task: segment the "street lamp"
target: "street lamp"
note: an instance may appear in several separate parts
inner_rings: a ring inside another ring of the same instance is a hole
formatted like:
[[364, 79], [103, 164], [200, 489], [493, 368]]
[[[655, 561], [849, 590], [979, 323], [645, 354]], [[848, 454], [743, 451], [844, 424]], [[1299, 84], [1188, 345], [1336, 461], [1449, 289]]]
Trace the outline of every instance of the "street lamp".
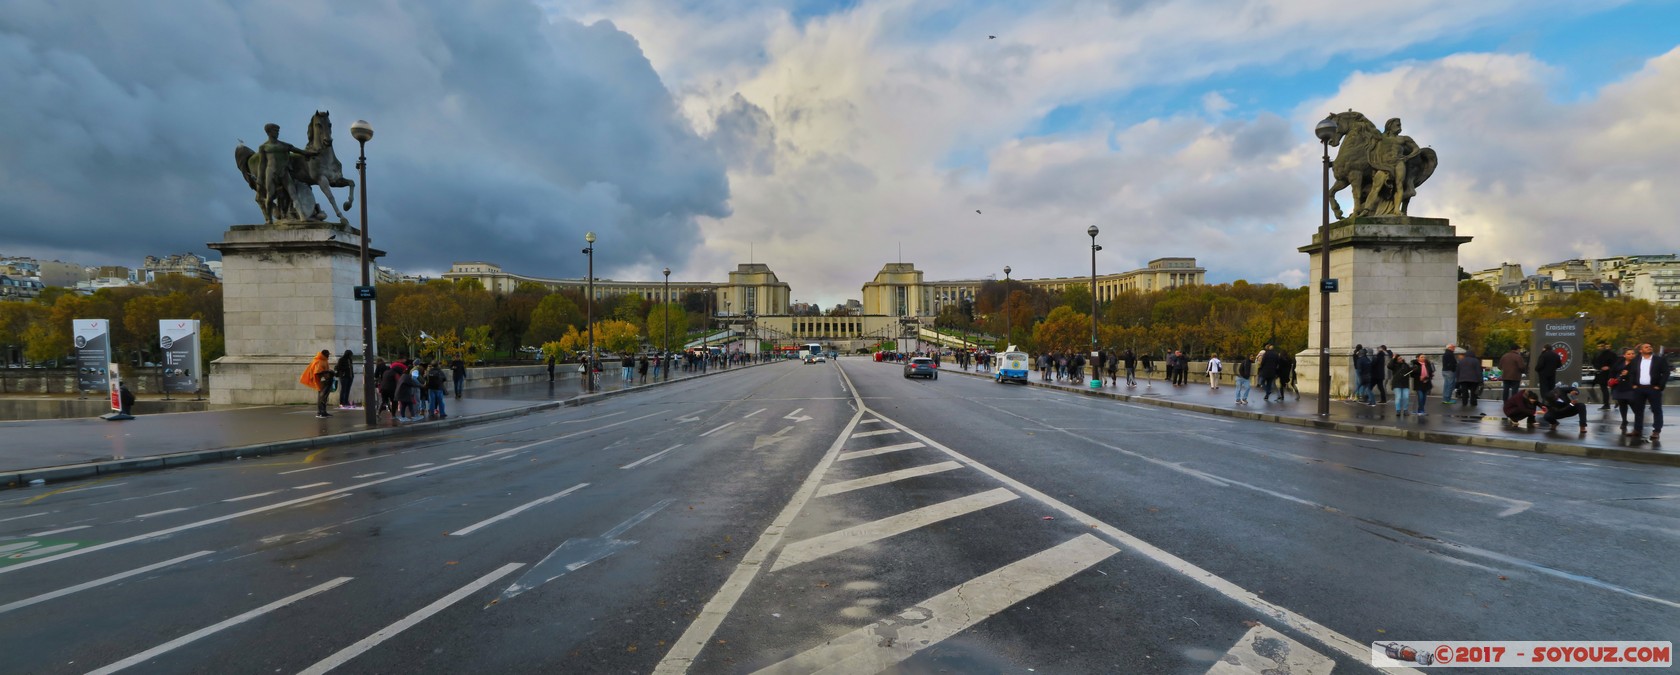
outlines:
[[1094, 358], [1097, 349], [1098, 341], [1096, 267], [1096, 253], [1103, 248], [1095, 242], [1099, 229], [1094, 224], [1087, 228], [1087, 233], [1091, 238], [1091, 271], [1090, 284], [1091, 306], [1091, 354]]
[[1317, 124], [1314, 131], [1323, 148], [1322, 167], [1323, 180], [1320, 254], [1321, 260], [1320, 293], [1320, 326], [1318, 416], [1328, 418], [1330, 405], [1330, 297], [1328, 281], [1331, 271], [1329, 233], [1331, 163], [1328, 153], [1329, 143], [1337, 132], [1337, 123], [1333, 117], [1328, 117]]
[[[364, 120], [356, 120], [350, 127], [350, 133], [359, 145], [359, 154], [356, 166], [360, 185], [361, 200], [360, 213], [360, 254], [361, 284], [364, 288], [371, 287], [369, 264], [369, 239], [367, 213], [367, 191], [365, 143], [373, 138], [373, 127]], [[372, 319], [372, 297], [361, 298], [362, 330], [362, 341], [364, 361], [363, 386], [363, 405], [365, 413], [365, 423], [369, 426], [376, 426], [378, 422], [378, 411], [375, 395]]]
[[664, 339], [662, 345], [661, 364], [664, 381], [668, 381], [671, 365], [669, 335], [669, 311], [671, 299], [669, 288], [669, 278], [671, 271], [667, 266], [663, 269], [664, 279]]
[[585, 359], [585, 365], [586, 391], [592, 393], [594, 386], [593, 376], [595, 368], [595, 344], [592, 315], [594, 297], [593, 292], [593, 244], [596, 240], [596, 235], [591, 231], [586, 233], [585, 240], [590, 245], [581, 251], [588, 256], [587, 279], [586, 323], [588, 327], [588, 352]]
[[1005, 343], [1004, 347], [1006, 351], [1010, 349], [1012, 336], [1011, 324], [1011, 318], [1008, 305], [1010, 297], [1010, 275], [1012, 270], [1009, 266], [1005, 266], [1004, 271], [1006, 275], [1005, 290], [1005, 297], [1002, 305], [1004, 310], [1006, 320]]

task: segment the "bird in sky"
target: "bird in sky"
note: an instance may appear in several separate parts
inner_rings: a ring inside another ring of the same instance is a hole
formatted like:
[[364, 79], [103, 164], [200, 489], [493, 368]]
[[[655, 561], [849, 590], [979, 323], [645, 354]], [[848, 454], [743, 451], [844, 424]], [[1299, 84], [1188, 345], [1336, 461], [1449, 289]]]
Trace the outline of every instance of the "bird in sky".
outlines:
[[979, 214], [983, 213], [980, 211], [982, 210], [977, 209], [976, 208], [976, 213]]
[[988, 39], [996, 39], [997, 36], [993, 35], [988, 35]]

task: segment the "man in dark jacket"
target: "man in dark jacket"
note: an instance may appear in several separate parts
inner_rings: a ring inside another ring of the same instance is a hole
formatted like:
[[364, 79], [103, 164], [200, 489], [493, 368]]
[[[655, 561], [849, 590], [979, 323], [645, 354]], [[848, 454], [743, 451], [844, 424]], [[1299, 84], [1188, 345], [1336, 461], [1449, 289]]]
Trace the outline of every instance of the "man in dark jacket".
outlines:
[[463, 360], [459, 358], [455, 358], [450, 361], [449, 365], [452, 381], [454, 398], [461, 399], [466, 375], [466, 368]]
[[[1279, 359], [1272, 344], [1267, 344], [1261, 354], [1257, 370], [1261, 382], [1264, 395], [1263, 400], [1269, 401], [1274, 389], [1280, 370]], [[1280, 401], [1282, 399], [1281, 392], [1279, 392]]]
[[1514, 346], [1499, 359], [1498, 366], [1501, 371], [1501, 379], [1503, 387], [1502, 400], [1508, 400], [1520, 390], [1522, 376], [1526, 368], [1526, 363], [1518, 349]]
[[[1457, 382], [1458, 362], [1455, 344], [1448, 344], [1443, 352], [1439, 366], [1443, 376], [1442, 403], [1453, 405]], [[1478, 372], [1477, 381], [1481, 378]]]
[[1392, 354], [1385, 345], [1380, 345], [1373, 357], [1371, 368], [1371, 397], [1378, 403], [1387, 404], [1388, 396], [1385, 386], [1387, 379], [1387, 364], [1392, 358]]
[[[1483, 381], [1482, 361], [1472, 350], [1466, 348], [1462, 355], [1455, 355], [1455, 372], [1442, 367], [1442, 374], [1450, 381], [1454, 381], [1458, 391], [1458, 400], [1461, 407], [1470, 408], [1476, 407]], [[1449, 391], [1443, 390], [1443, 398], [1452, 395]]]
[[1563, 385], [1550, 392], [1544, 402], [1545, 410], [1543, 421], [1551, 426], [1555, 430], [1559, 425], [1559, 420], [1571, 417], [1579, 418], [1579, 430], [1584, 434], [1587, 430], [1587, 413], [1585, 405], [1579, 402], [1579, 390], [1575, 387], [1568, 385]]
[[1604, 410], [1610, 409], [1611, 405], [1610, 387], [1608, 382], [1611, 376], [1611, 369], [1616, 363], [1619, 357], [1610, 347], [1610, 343], [1601, 341], [1599, 345], [1600, 349], [1591, 362], [1595, 374], [1594, 383], [1599, 392], [1600, 408]]
[[1550, 392], [1556, 388], [1557, 375], [1563, 364], [1561, 356], [1553, 349], [1548, 347], [1542, 349], [1537, 357], [1535, 368], [1539, 390], [1543, 392]]
[[1655, 442], [1659, 437], [1662, 425], [1662, 395], [1670, 374], [1670, 365], [1664, 356], [1654, 354], [1653, 346], [1649, 343], [1640, 344], [1638, 354], [1632, 363], [1628, 364], [1628, 378], [1631, 384], [1630, 402], [1635, 414], [1635, 429], [1627, 434], [1637, 440], [1642, 440], [1646, 405], [1650, 405], [1652, 416], [1652, 428], [1650, 439]]

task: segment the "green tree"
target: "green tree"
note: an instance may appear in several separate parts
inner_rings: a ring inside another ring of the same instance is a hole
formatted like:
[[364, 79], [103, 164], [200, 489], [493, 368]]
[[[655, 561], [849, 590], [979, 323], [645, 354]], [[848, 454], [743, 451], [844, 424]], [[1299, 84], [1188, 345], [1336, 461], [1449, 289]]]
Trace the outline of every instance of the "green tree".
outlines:
[[525, 335], [525, 344], [541, 344], [559, 339], [564, 335], [567, 328], [576, 326], [582, 321], [583, 315], [578, 306], [565, 296], [557, 294], [551, 294], [542, 298], [530, 315], [529, 326]]
[[[646, 316], [648, 340], [658, 349], [665, 351], [676, 351], [681, 348], [688, 331], [689, 320], [684, 309], [676, 303], [655, 305]], [[669, 343], [666, 342], [667, 332], [669, 336]], [[665, 320], [668, 312], [669, 321]]]
[[1053, 309], [1045, 319], [1032, 327], [1032, 349], [1036, 351], [1085, 351], [1088, 347], [1090, 339], [1090, 316], [1063, 306]]
[[595, 323], [595, 338], [598, 348], [607, 351], [623, 354], [629, 354], [637, 351], [641, 343], [640, 331], [635, 324], [617, 319], [609, 319]]

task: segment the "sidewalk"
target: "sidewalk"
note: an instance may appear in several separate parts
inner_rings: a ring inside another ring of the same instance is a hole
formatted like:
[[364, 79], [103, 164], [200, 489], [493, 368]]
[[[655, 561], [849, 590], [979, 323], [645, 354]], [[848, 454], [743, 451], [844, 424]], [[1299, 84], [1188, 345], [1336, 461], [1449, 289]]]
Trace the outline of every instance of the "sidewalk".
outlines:
[[[331, 418], [316, 418], [314, 405], [270, 406], [136, 416], [135, 420], [118, 422], [87, 418], [0, 422], [0, 488], [24, 486], [36, 478], [50, 481], [324, 447], [451, 428], [527, 414], [534, 411], [581, 404], [660, 384], [649, 375], [649, 385], [621, 382], [616, 369], [601, 374], [599, 392], [585, 395], [577, 372], [556, 381], [467, 391], [463, 399], [448, 398], [444, 406], [448, 419], [393, 424], [389, 415], [382, 416], [380, 427], [368, 428], [363, 410], [342, 410], [330, 405]], [[753, 366], [739, 366], [700, 373], [672, 372], [671, 384]]]
[[[1680, 442], [1669, 448], [1659, 442], [1631, 443], [1621, 435], [1619, 412], [1588, 404], [1589, 426], [1585, 436], [1578, 432], [1579, 422], [1566, 418], [1555, 432], [1542, 422], [1533, 429], [1511, 428], [1503, 424], [1502, 402], [1486, 399], [1473, 407], [1448, 406], [1432, 395], [1425, 408], [1428, 415], [1396, 417], [1392, 402], [1370, 406], [1332, 398], [1329, 418], [1318, 417], [1316, 395], [1264, 401], [1265, 394], [1256, 385], [1249, 395], [1250, 405], [1235, 405], [1235, 385], [1228, 375], [1217, 392], [1204, 381], [1176, 387], [1158, 379], [1146, 380], [1140, 372], [1137, 386], [1128, 388], [1121, 373], [1119, 386], [1096, 389], [1071, 383], [1043, 382], [1036, 371], [1031, 375], [1030, 385], [1114, 399], [1232, 417], [1419, 441], [1680, 466]], [[966, 372], [952, 364], [941, 364], [941, 372], [991, 378], [991, 373]]]

